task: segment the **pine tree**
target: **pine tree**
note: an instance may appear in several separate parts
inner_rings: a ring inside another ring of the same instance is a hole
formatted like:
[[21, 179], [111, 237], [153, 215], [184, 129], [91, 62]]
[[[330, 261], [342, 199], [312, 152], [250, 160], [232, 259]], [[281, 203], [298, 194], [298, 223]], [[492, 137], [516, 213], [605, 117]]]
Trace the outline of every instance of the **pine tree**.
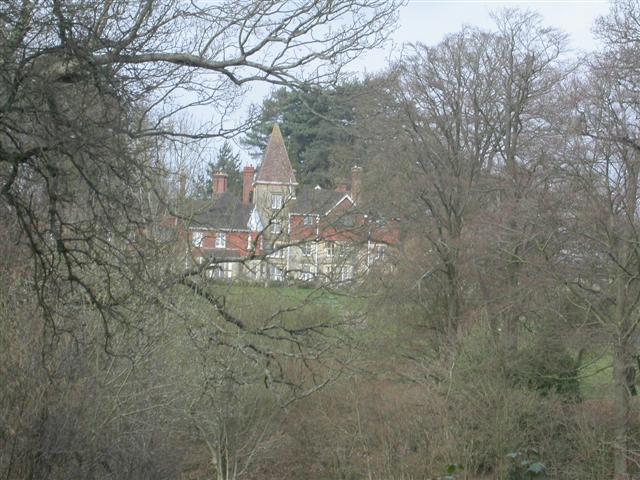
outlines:
[[279, 123], [292, 165], [296, 172], [297, 179], [300, 183], [317, 184], [329, 188], [336, 172], [343, 174], [354, 164], [359, 162], [352, 153], [354, 141], [353, 129], [355, 122], [355, 107], [366, 92], [366, 84], [359, 82], [348, 83], [331, 90], [291, 91], [283, 88], [275, 91], [272, 95], [264, 100], [259, 120], [243, 139], [243, 144], [252, 150], [252, 155], [259, 160], [265, 148], [274, 123]]
[[227, 191], [240, 196], [242, 189], [242, 176], [240, 167], [241, 165], [239, 153], [235, 153], [230, 143], [226, 140], [223, 145], [218, 149], [213, 161], [208, 162], [205, 173], [199, 175], [194, 188], [193, 196], [197, 198], [211, 198], [213, 190], [212, 181], [212, 177], [214, 173], [219, 172], [227, 173], [228, 181]]

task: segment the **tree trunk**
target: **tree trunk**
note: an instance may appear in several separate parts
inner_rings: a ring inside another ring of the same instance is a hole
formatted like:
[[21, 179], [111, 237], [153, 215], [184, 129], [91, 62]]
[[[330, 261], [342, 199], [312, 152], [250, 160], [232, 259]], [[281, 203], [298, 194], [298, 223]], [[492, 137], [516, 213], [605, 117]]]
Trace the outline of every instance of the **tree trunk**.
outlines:
[[457, 264], [457, 255], [447, 266], [447, 281], [448, 285], [447, 302], [447, 315], [446, 336], [449, 341], [456, 339], [458, 333], [460, 316], [461, 304], [459, 284]]
[[614, 419], [615, 423], [614, 430], [615, 437], [614, 454], [614, 480], [629, 480], [630, 478], [627, 467], [628, 437], [628, 423], [629, 419], [631, 395], [627, 383], [627, 372], [630, 367], [633, 367], [633, 358], [629, 353], [629, 341], [621, 338], [614, 351], [614, 369], [613, 373], [614, 377], [614, 407], [615, 415]]
[[[627, 236], [619, 239], [618, 257], [625, 268], [616, 278], [616, 294], [615, 320], [618, 328], [614, 351], [614, 398], [615, 420], [614, 480], [626, 480], [630, 479], [627, 467], [628, 447], [628, 423], [631, 405], [631, 386], [629, 382], [629, 372], [634, 372], [633, 338], [636, 325], [631, 317], [632, 311], [627, 307], [629, 303], [630, 287], [633, 283], [627, 272], [637, 269], [630, 245], [636, 241], [633, 224], [626, 229]], [[626, 218], [634, 223], [637, 217], [638, 185], [638, 159], [637, 154], [634, 150], [625, 160], [627, 179], [625, 187]]]

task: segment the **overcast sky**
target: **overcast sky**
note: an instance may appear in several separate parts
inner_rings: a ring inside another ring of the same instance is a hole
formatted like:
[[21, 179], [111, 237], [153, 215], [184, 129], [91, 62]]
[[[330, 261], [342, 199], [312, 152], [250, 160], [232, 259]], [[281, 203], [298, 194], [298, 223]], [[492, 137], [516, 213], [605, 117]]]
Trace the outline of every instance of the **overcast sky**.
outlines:
[[[445, 35], [458, 31], [465, 24], [492, 29], [494, 24], [490, 16], [491, 12], [505, 8], [520, 8], [534, 11], [542, 15], [545, 24], [558, 28], [570, 35], [570, 48], [575, 52], [591, 50], [597, 46], [591, 31], [594, 21], [597, 17], [607, 13], [609, 4], [608, 0], [488, 0], [409, 0], [407, 5], [400, 11], [399, 25], [386, 48], [368, 52], [350, 66], [350, 71], [373, 72], [384, 69], [388, 59], [398, 55], [402, 43], [411, 42], [421, 42], [428, 45], [434, 45], [440, 42]], [[260, 104], [262, 99], [269, 94], [270, 87], [263, 85], [255, 85], [247, 98], [249, 102]], [[236, 147], [240, 152], [243, 163], [251, 161], [245, 151], [236, 142]]]
[[[409, 0], [407, 5], [401, 9], [398, 27], [387, 46], [383, 49], [368, 52], [350, 66], [349, 70], [371, 73], [385, 68], [388, 59], [398, 54], [403, 43], [421, 42], [428, 45], [434, 45], [440, 42], [446, 35], [457, 31], [465, 24], [492, 29], [494, 25], [490, 13], [505, 8], [520, 8], [534, 11], [542, 15], [545, 24], [558, 28], [570, 35], [570, 48], [575, 52], [594, 49], [597, 45], [591, 31], [595, 18], [608, 12], [609, 0], [447, 0]], [[269, 93], [269, 87], [263, 85], [257, 86], [249, 97], [251, 102], [260, 103], [261, 99]]]
[[410, 0], [400, 13], [399, 26], [392, 38], [392, 44], [383, 50], [368, 53], [365, 57], [353, 66], [359, 70], [375, 71], [384, 67], [387, 57], [398, 51], [403, 42], [420, 42], [430, 45], [437, 44], [446, 34], [458, 31], [465, 24], [489, 28], [494, 26], [489, 13], [504, 8], [515, 7], [535, 11], [542, 15], [545, 24], [561, 29], [570, 35], [572, 50], [592, 50], [596, 45], [591, 30], [595, 18], [608, 12], [608, 0], [539, 0], [519, 1], [495, 0], [491, 1], [473, 0]]

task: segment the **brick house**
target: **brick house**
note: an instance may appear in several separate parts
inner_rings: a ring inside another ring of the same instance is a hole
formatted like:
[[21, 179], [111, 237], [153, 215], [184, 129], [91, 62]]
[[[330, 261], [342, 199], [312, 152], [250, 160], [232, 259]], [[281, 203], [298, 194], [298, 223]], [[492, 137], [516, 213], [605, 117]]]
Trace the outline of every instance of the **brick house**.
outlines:
[[244, 167], [242, 196], [227, 191], [227, 176], [223, 173], [213, 174], [213, 199], [193, 212], [187, 223], [190, 255], [199, 263], [209, 265], [208, 274], [215, 278], [277, 281], [292, 280], [304, 281], [317, 280], [347, 282], [364, 273], [383, 264], [387, 246], [398, 242], [398, 230], [387, 223], [375, 220], [360, 207], [362, 167], [354, 166], [351, 171], [351, 185], [341, 184], [334, 190], [298, 184], [278, 125], [273, 128], [259, 171], [251, 166]]

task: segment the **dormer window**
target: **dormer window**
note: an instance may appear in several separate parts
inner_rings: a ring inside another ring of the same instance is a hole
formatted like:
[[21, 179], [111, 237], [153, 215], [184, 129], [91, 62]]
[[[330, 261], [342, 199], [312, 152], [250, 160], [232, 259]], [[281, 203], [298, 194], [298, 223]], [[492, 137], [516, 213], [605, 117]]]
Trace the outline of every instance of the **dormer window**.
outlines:
[[220, 232], [216, 234], [215, 241], [215, 248], [219, 248], [223, 249], [226, 248], [226, 233], [224, 233]]
[[283, 195], [280, 193], [272, 193], [271, 198], [271, 206], [272, 210], [278, 210], [282, 209], [283, 205]]

